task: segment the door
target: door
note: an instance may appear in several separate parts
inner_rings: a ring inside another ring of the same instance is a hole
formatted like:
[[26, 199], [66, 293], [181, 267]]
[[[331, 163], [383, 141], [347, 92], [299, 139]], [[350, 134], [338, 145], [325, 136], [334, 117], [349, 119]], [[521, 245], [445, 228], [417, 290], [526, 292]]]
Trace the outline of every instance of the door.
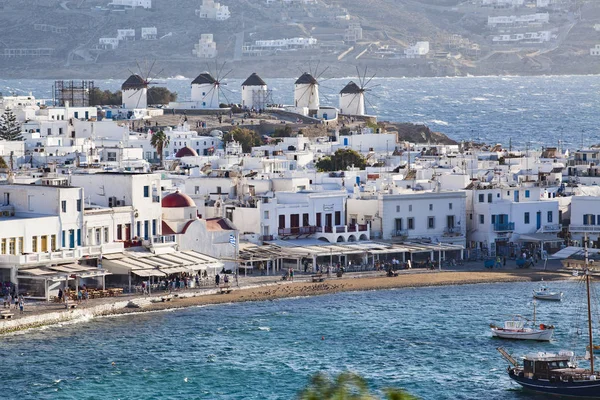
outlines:
[[131, 224], [126, 224], [125, 227], [125, 240], [131, 240]]
[[327, 213], [326, 216], [326, 221], [325, 226], [330, 228], [331, 227], [333, 226], [333, 218], [331, 213]]
[[149, 239], [149, 221], [147, 220], [145, 221], [144, 222], [144, 239], [147, 240]]
[[536, 214], [536, 225], [537, 229], [540, 229], [541, 227], [541, 211], [538, 211]]
[[41, 251], [43, 252], [47, 252], [48, 248], [47, 247], [47, 236], [42, 236], [41, 239]]
[[519, 202], [519, 192], [520, 191], [516, 190], [514, 192], [514, 200], [515, 202]]
[[75, 232], [72, 228], [70, 231], [69, 229], [69, 248], [73, 249], [74, 247], [75, 249]]

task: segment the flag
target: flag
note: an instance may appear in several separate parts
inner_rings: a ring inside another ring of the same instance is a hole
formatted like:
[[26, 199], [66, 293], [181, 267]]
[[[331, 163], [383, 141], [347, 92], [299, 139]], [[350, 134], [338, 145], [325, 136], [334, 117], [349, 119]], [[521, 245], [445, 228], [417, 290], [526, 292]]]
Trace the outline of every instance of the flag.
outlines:
[[236, 244], [236, 239], [234, 235], [232, 234], [230, 234], [229, 239], [229, 243], [233, 246], [237, 245]]

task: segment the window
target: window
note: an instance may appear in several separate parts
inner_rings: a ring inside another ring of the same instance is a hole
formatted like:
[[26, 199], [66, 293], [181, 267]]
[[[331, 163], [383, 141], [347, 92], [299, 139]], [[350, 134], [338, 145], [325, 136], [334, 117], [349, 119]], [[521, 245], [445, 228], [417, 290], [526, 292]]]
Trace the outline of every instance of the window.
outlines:
[[63, 213], [66, 213], [67, 207], [67, 203], [64, 199], [62, 202], [61, 200], [61, 209]]
[[200, 191], [199, 186], [195, 186], [195, 194], [199, 194]]
[[396, 218], [395, 221], [395, 229], [396, 233], [397, 233], [403, 229], [403, 223], [402, 218]]
[[55, 251], [57, 249], [56, 240], [56, 235], [54, 234], [52, 235], [51, 236], [51, 251]]
[[484, 214], [480, 214], [479, 217], [479, 222], [480, 224], [484, 224], [485, 220], [485, 218]]
[[492, 203], [492, 193], [488, 193], [487, 199], [488, 203]]
[[412, 217], [407, 219], [407, 226], [409, 230], [413, 230], [415, 229], [414, 222], [414, 217], [413, 219]]
[[51, 128], [47, 128], [47, 135], [52, 135], [52, 129]]
[[496, 215], [492, 215], [491, 218], [491, 223], [494, 224], [496, 223]]
[[150, 222], [149, 220], [145, 220], [144, 223], [144, 239], [147, 240], [149, 239], [150, 231]]
[[412, 205], [407, 206], [409, 207], [409, 212], [412, 212]]
[[428, 229], [434, 229], [435, 227], [435, 217], [431, 216], [429, 216], [428, 219]]
[[3, 238], [0, 243], [0, 254], [6, 254], [6, 239]]
[[529, 212], [525, 212], [524, 215], [524, 224], [530, 224], [530, 214]]
[[583, 217], [583, 224], [586, 225], [595, 225], [595, 215], [591, 214], [584, 214]]
[[264, 211], [263, 214], [263, 219], [268, 220], [269, 218], [269, 211]]
[[37, 238], [38, 237], [34, 236], [32, 238], [32, 252], [35, 253], [38, 251], [37, 246]]
[[16, 255], [16, 238], [10, 238], [9, 241], [9, 250], [8, 254], [15, 255]]
[[108, 227], [104, 227], [104, 242], [107, 243], [109, 242], [109, 229]]
[[452, 210], [453, 208], [453, 203], [449, 203], [449, 210]]
[[141, 221], [137, 221], [136, 226], [136, 231], [137, 233], [136, 235], [139, 239], [141, 236]]
[[525, 190], [525, 198], [530, 198], [530, 190]]
[[510, 196], [510, 191], [507, 191], [507, 196]]
[[335, 214], [335, 224], [336, 226], [340, 226], [341, 224], [341, 213], [340, 211], [336, 211]]
[[308, 213], [304, 213], [303, 216], [302, 226], [306, 227], [309, 226], [309, 215]]
[[24, 238], [23, 237], [19, 237], [18, 240], [18, 245], [17, 254], [23, 254], [24, 240]]
[[78, 199], [76, 203], [76, 206], [77, 212], [81, 212], [82, 210], [82, 200], [80, 199]]
[[548, 223], [552, 223], [553, 221], [553, 215], [552, 211], [548, 211], [547, 214], [547, 221]]
[[155, 219], [153, 220], [152, 221], [152, 234], [154, 237], [157, 233], [157, 220]]
[[149, 185], [148, 187], [147, 185], [143, 187], [143, 194], [144, 198], [148, 198], [149, 196]]
[[80, 246], [81, 246], [81, 229], [77, 229], [77, 245]]
[[484, 198], [484, 194], [479, 194], [479, 202], [482, 203], [485, 201]]
[[122, 224], [118, 224], [117, 227], [117, 240], [122, 240]]
[[396, 212], [400, 212], [400, 207], [398, 204], [396, 207]]
[[107, 152], [107, 161], [110, 162], [116, 162], [117, 160], [117, 153], [115, 152]]
[[429, 204], [429, 210], [432, 211], [433, 209], [433, 204]]
[[455, 216], [453, 215], [448, 215], [447, 218], [447, 228], [449, 229], [453, 229], [455, 226]]

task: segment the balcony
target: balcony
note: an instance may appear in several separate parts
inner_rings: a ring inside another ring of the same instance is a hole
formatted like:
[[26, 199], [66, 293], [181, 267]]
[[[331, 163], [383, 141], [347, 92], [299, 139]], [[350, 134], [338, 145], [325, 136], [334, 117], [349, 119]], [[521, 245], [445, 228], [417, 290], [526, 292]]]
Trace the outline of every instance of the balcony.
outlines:
[[292, 236], [311, 235], [317, 232], [317, 227], [313, 226], [305, 226], [303, 227], [280, 228], [278, 230], [278, 235], [284, 237], [288, 236]]
[[317, 237], [320, 239], [325, 239], [331, 243], [342, 242], [352, 242], [360, 240], [368, 240], [370, 237], [370, 229], [368, 224], [352, 224], [347, 226], [333, 226], [317, 227]]
[[408, 230], [393, 230], [391, 236], [394, 238], [404, 238], [404, 239], [408, 237]]
[[600, 233], [600, 225], [569, 225], [569, 231], [572, 232], [583, 232], [596, 233]]
[[514, 222], [511, 222], [507, 223], [497, 223], [493, 224], [493, 230], [496, 232], [510, 232], [514, 231]]
[[176, 240], [175, 235], [162, 235], [158, 236], [153, 236], [152, 239], [152, 243], [153, 245], [160, 244], [172, 244], [176, 242]]
[[442, 236], [447, 238], [458, 237], [464, 236], [464, 232], [462, 231], [460, 227], [447, 227], [445, 228]]
[[540, 231], [540, 232], [545, 233], [556, 233], [561, 231], [562, 229], [562, 225], [560, 224], [546, 224], [548, 225], [543, 225], [541, 230]]

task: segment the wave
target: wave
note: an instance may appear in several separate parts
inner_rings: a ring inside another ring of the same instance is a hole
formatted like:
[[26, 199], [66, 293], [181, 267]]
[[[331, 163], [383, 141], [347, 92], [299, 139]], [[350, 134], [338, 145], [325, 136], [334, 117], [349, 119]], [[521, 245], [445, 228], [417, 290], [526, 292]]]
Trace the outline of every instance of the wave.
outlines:
[[430, 120], [429, 123], [439, 125], [445, 126], [449, 126], [450, 124], [448, 122], [441, 120], [437, 120], [433, 119], [435, 120]]

